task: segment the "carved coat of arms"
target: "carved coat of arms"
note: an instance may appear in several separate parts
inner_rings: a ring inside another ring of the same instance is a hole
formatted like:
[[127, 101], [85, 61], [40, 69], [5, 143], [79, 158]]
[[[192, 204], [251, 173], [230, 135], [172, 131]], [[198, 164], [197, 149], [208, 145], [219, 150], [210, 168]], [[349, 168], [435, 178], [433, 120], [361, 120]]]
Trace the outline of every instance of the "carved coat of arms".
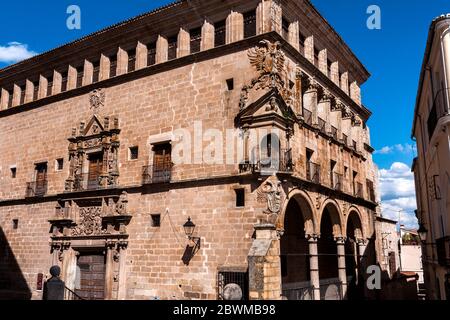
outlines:
[[267, 208], [264, 212], [267, 214], [272, 215], [274, 214], [277, 215], [280, 213], [282, 205], [282, 187], [281, 183], [275, 176], [271, 176], [266, 180], [257, 192], [259, 202], [267, 202]]
[[98, 89], [91, 92], [89, 100], [90, 102], [90, 107], [96, 111], [99, 107], [103, 106], [105, 102], [105, 94], [103, 90], [102, 89]]

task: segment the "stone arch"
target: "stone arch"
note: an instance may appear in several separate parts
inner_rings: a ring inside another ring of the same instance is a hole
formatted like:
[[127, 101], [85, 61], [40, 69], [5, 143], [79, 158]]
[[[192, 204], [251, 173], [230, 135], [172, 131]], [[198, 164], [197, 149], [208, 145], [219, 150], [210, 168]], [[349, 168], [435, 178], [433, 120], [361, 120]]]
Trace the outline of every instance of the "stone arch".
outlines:
[[345, 233], [344, 233], [346, 237], [350, 237], [349, 232], [353, 231], [350, 229], [349, 231], [349, 223], [351, 223], [354, 227], [356, 232], [355, 237], [359, 238], [360, 239], [365, 239], [367, 234], [367, 232], [365, 229], [365, 225], [364, 220], [362, 217], [361, 213], [357, 207], [353, 206], [349, 209], [344, 226]]
[[329, 198], [323, 203], [321, 208], [319, 212], [320, 214], [318, 221], [318, 235], [320, 232], [322, 221], [323, 215], [326, 209], [330, 215], [331, 221], [333, 225], [333, 237], [339, 237], [344, 235], [343, 230], [344, 232], [343, 221], [344, 221], [343, 217], [342, 212], [338, 203], [333, 199]]
[[284, 202], [282, 210], [277, 222], [277, 229], [281, 230], [285, 230], [285, 222], [286, 212], [288, 205], [290, 201], [296, 201], [301, 210], [304, 222], [304, 230], [306, 235], [311, 235], [316, 233], [317, 227], [316, 215], [314, 211], [314, 207], [312, 201], [310, 197], [306, 192], [296, 189], [291, 191]]

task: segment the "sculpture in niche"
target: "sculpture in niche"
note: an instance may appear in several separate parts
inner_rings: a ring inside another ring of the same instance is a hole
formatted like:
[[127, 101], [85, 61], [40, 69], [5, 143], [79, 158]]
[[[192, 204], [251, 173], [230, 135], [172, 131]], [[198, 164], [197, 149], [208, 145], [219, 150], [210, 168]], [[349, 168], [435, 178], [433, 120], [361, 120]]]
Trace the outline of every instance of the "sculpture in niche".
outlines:
[[121, 215], [126, 215], [127, 213], [128, 196], [127, 192], [124, 191], [120, 196], [115, 208], [116, 214]]

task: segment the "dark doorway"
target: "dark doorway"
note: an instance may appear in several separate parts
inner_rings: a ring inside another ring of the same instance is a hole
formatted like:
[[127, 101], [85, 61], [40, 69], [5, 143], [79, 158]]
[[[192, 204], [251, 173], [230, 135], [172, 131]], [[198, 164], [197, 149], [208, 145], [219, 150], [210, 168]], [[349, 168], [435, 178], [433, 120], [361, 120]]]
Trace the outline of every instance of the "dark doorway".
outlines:
[[82, 253], [78, 258], [77, 263], [77, 280], [79, 280], [79, 289], [75, 289], [75, 293], [85, 300], [103, 300], [105, 295], [105, 271], [106, 267], [104, 254], [99, 252]]
[[170, 181], [171, 169], [172, 165], [171, 154], [172, 148], [170, 143], [166, 143], [162, 144], [154, 145], [153, 149], [154, 153], [153, 164], [153, 183], [161, 182], [165, 182]]

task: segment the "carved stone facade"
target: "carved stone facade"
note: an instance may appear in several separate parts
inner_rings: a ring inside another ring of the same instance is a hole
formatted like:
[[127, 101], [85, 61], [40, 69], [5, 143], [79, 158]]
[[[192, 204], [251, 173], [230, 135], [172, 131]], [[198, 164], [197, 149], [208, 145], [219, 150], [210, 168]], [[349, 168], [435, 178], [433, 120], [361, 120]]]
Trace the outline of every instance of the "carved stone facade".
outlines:
[[[349, 298], [347, 288], [360, 289], [364, 264], [372, 262], [374, 241], [373, 221], [377, 206], [376, 199], [370, 196], [370, 180], [376, 192], [376, 170], [372, 161], [369, 131], [366, 124], [371, 112], [343, 90], [351, 84], [367, 81], [368, 73], [349, 49], [307, 1], [239, 0], [224, 1], [212, 0], [197, 5], [196, 14], [206, 18], [214, 5], [215, 11], [231, 12], [225, 22], [225, 30], [215, 30], [209, 19], [191, 23], [202, 27], [202, 36], [198, 47], [182, 29], [176, 47], [172, 41], [180, 31], [179, 24], [173, 30], [160, 23], [162, 15], [185, 16], [191, 8], [183, 1], [93, 36], [89, 46], [83, 41], [54, 50], [60, 59], [54, 70], [68, 69], [68, 90], [47, 97], [46, 77], [40, 76], [38, 100], [25, 99], [29, 107], [3, 108], [5, 94], [2, 88], [0, 107], [0, 127], [5, 143], [0, 148], [0, 230], [7, 242], [8, 259], [0, 260], [0, 271], [16, 266], [16, 283], [23, 283], [20, 293], [23, 297], [39, 299], [42, 293], [36, 286], [36, 276], [55, 264], [61, 265], [63, 278], [69, 289], [85, 295], [80, 279], [94, 262], [102, 273], [103, 299], [215, 299], [223, 297], [224, 288], [240, 286], [245, 299]], [[197, 148], [210, 146], [210, 142], [198, 137], [197, 122], [205, 129], [214, 129], [225, 137], [230, 130], [236, 132], [231, 164], [201, 162], [211, 154]], [[0, 72], [0, 89], [10, 80], [36, 70], [45, 75], [49, 57], [45, 54]], [[172, 164], [179, 147], [177, 129], [183, 129], [192, 136], [192, 162]], [[30, 176], [37, 176], [46, 172], [47, 194], [25, 198], [24, 191]], [[123, 43], [114, 43], [112, 35], [128, 40], [131, 28], [137, 41], [135, 65]], [[85, 63], [83, 83], [78, 87], [72, 59], [75, 48]], [[331, 48], [320, 48], [319, 61], [314, 61], [314, 38], [324, 38]], [[100, 59], [99, 82], [93, 81], [92, 56]], [[194, 234], [187, 238], [183, 227], [188, 221], [195, 222]], [[311, 29], [304, 26], [324, 26], [310, 32], [300, 44], [300, 32]], [[226, 283], [231, 274], [250, 281], [246, 283]], [[333, 74], [326, 74], [327, 57], [333, 62]], [[113, 45], [117, 45], [117, 62], [109, 54]], [[17, 167], [17, 178], [10, 178], [9, 167]], [[289, 23], [289, 33], [283, 27], [283, 16]], [[18, 135], [24, 138], [22, 144], [13, 143]], [[148, 35], [149, 26], [155, 27], [155, 35]], [[335, 78], [342, 71], [342, 86]], [[190, 250], [192, 243], [198, 243], [197, 250]], [[39, 123], [40, 127], [31, 127], [28, 123]], [[248, 19], [244, 30], [243, 13]]]

